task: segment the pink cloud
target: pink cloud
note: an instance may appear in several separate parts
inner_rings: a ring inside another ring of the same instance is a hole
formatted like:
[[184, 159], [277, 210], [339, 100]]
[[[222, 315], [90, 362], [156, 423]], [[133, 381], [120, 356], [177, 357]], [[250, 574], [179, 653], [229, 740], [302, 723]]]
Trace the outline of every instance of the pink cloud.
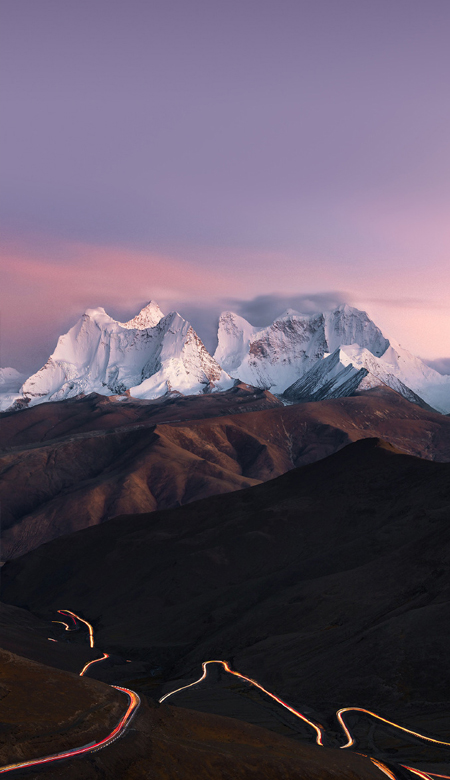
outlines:
[[195, 258], [179, 250], [177, 254], [140, 251], [135, 249], [93, 245], [36, 237], [34, 241], [12, 241], [4, 243], [2, 254], [3, 283], [1, 291], [2, 301], [2, 353], [0, 359], [2, 365], [10, 364], [25, 371], [39, 368], [54, 348], [57, 336], [72, 326], [86, 308], [102, 306], [114, 317], [132, 316], [150, 299], [156, 300], [165, 312], [179, 307], [183, 314], [183, 303], [196, 301], [199, 305], [222, 296], [248, 295], [248, 291], [267, 283], [268, 273], [255, 274], [255, 265], [259, 262], [268, 269], [274, 265], [273, 257], [267, 254], [224, 252], [213, 248], [206, 257], [205, 250]]
[[[256, 296], [277, 293], [291, 296], [323, 293], [328, 290], [349, 290], [348, 301], [368, 312], [389, 337], [396, 339], [413, 352], [429, 358], [450, 356], [450, 264], [435, 260], [425, 269], [424, 264], [410, 263], [407, 271], [403, 263], [380, 264], [366, 256], [366, 260], [343, 259], [338, 266], [332, 257], [299, 255], [234, 248], [185, 249], [174, 248], [168, 253], [58, 241], [37, 237], [34, 242], [8, 242], [3, 246], [2, 323], [1, 364], [14, 366], [25, 371], [38, 369], [53, 350], [58, 336], [72, 325], [86, 308], [102, 306], [113, 316], [122, 319], [136, 313], [140, 305], [154, 298], [166, 312], [177, 307], [182, 315], [185, 308], [217, 308], [219, 299], [252, 299]], [[399, 235], [408, 227], [403, 225]]]

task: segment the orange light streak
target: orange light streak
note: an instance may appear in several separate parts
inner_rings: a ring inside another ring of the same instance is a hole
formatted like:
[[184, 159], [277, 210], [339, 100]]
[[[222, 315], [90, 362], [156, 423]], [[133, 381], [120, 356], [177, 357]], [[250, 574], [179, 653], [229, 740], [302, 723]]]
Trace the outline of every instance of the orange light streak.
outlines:
[[369, 757], [372, 763], [382, 772], [386, 775], [393, 780], [397, 780], [397, 779], [393, 773], [382, 763], [371, 757]]
[[450, 743], [432, 738], [421, 734], [412, 730], [390, 721], [366, 709], [357, 707], [349, 707], [338, 710], [336, 714], [341, 726], [345, 733], [349, 741], [340, 748], [344, 749], [354, 745], [354, 740], [342, 717], [344, 713], [354, 711], [361, 712], [371, 716], [378, 720], [413, 736], [439, 745], [450, 747]]
[[130, 702], [126, 712], [112, 732], [106, 737], [98, 742], [91, 743], [80, 748], [73, 749], [60, 753], [50, 755], [40, 759], [35, 759], [0, 767], [0, 773], [5, 773], [19, 768], [23, 768], [52, 762], [79, 755], [103, 748], [115, 741], [125, 730], [129, 725], [140, 704], [140, 698], [136, 693], [128, 689], [117, 686], [111, 686], [122, 692], [129, 696]]
[[[258, 688], [271, 698], [312, 727], [316, 733], [316, 744], [323, 746], [323, 729], [317, 724], [311, 721], [295, 709], [291, 707], [278, 697], [268, 691], [256, 681], [232, 670], [226, 661], [218, 660], [211, 660], [202, 663], [203, 673], [197, 680], [168, 693], [159, 699], [159, 704], [173, 695], [196, 685], [207, 677], [207, 665], [216, 663], [221, 664], [226, 672], [243, 680]], [[371, 716], [387, 724], [418, 738], [443, 746], [450, 747], [450, 743], [426, 736], [390, 721], [366, 709], [357, 707], [349, 707], [338, 710], [336, 714], [339, 722], [348, 740], [341, 748], [347, 748], [355, 744], [352, 736], [343, 718], [344, 713], [352, 711], [361, 712]], [[445, 780], [450, 780], [450, 776], [433, 773], [426, 773], [405, 765], [400, 765], [424, 780], [433, 780], [433, 778], [441, 778]], [[384, 764], [371, 757], [367, 756], [378, 769], [393, 780], [398, 780], [391, 770]]]
[[221, 664], [226, 672], [243, 680], [256, 687], [282, 706], [311, 727], [316, 733], [316, 744], [323, 746], [323, 729], [318, 725], [290, 706], [278, 697], [268, 691], [256, 681], [241, 674], [231, 669], [226, 661], [220, 660], [211, 660], [202, 663], [203, 673], [199, 679], [191, 683], [164, 695], [158, 702], [161, 703], [170, 696], [198, 684], [207, 677], [207, 666], [214, 663]]
[[63, 621], [59, 621], [53, 620], [52, 623], [56, 623], [64, 625], [66, 631], [72, 631], [76, 629], [71, 629], [69, 626], [69, 624]]
[[81, 671], [79, 675], [79, 676], [83, 676], [89, 667], [94, 664], [104, 660], [109, 657], [109, 654], [105, 653], [104, 653], [102, 657], [102, 658], [92, 660], [86, 664], [85, 665]]
[[63, 615], [67, 615], [71, 616], [75, 623], [77, 619], [78, 621], [84, 623], [88, 627], [89, 633], [89, 637], [90, 647], [93, 648], [94, 646], [94, 633], [92, 625], [87, 621], [81, 618], [77, 615], [69, 610], [58, 610], [59, 613]]
[[[65, 617], [65, 614], [66, 610], [58, 610], [58, 613], [64, 615]], [[76, 627], [76, 620], [71, 613], [70, 617], [71, 615], [72, 620]]]
[[[102, 749], [118, 738], [128, 726], [140, 704], [140, 698], [136, 693], [128, 689], [117, 686], [111, 686], [129, 696], [130, 703], [125, 714], [111, 734], [99, 742], [93, 742], [80, 748], [72, 749], [63, 753], [54, 754], [43, 758], [0, 767], [0, 773], [4, 773], [15, 769], [38, 765]], [[254, 680], [231, 669], [226, 661], [220, 660], [210, 660], [202, 663], [202, 674], [198, 679], [191, 683], [169, 692], [159, 699], [159, 704], [177, 693], [199, 684], [207, 676], [209, 664], [220, 664], [226, 672], [254, 686], [308, 725], [316, 732], [316, 743], [323, 747], [323, 728], [312, 721]], [[337, 711], [336, 716], [347, 738], [347, 743], [341, 749], [351, 747], [355, 742], [346, 724], [343, 716], [347, 712], [361, 712], [402, 731], [420, 739], [450, 748], [450, 743], [426, 736], [390, 721], [364, 708], [356, 707], [347, 707]], [[404, 765], [400, 765], [422, 780], [432, 780], [438, 778], [445, 780], [450, 780], [450, 775], [444, 775], [431, 772], [426, 772]], [[94, 633], [92, 625], [88, 622], [69, 610], [57, 610], [61, 614], [70, 616], [75, 624], [77, 620], [85, 624], [89, 631], [90, 646], [94, 648]], [[398, 780], [386, 765], [372, 757], [366, 756], [380, 771], [393, 780]], [[83, 676], [90, 666], [111, 656], [104, 652], [102, 658], [96, 659], [86, 663], [79, 675]], [[65, 625], [65, 630], [71, 630], [68, 624], [62, 621], [51, 621]], [[50, 638], [49, 641], [58, 641]]]
[[432, 780], [432, 778], [442, 778], [445, 780], [450, 780], [450, 776], [448, 776], [431, 772], [424, 772], [420, 770], [410, 767], [406, 765], [401, 765], [401, 766], [417, 776], [426, 780]]

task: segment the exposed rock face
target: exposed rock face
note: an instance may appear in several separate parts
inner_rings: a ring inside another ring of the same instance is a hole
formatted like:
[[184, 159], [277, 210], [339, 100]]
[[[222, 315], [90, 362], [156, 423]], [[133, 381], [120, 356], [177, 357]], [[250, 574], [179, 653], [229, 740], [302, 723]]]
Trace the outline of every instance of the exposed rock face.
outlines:
[[323, 400], [329, 398], [336, 398], [349, 396], [353, 394], [361, 384], [362, 380], [367, 376], [368, 372], [366, 368], [356, 369], [349, 361], [346, 366], [341, 359], [341, 351], [338, 347], [332, 354], [315, 363], [311, 369], [303, 376], [286, 389], [281, 397], [287, 401], [294, 402]]
[[322, 314], [307, 316], [289, 310], [267, 328], [254, 328], [242, 318], [230, 312], [222, 314], [219, 323], [218, 346], [214, 356], [230, 375], [261, 388], [266, 388], [290, 401], [315, 400], [350, 395], [358, 387], [365, 388], [385, 385], [396, 390], [413, 402], [427, 405], [443, 413], [450, 412], [450, 377], [441, 375], [395, 342], [390, 342], [364, 312], [346, 305], [342, 305], [333, 311]]

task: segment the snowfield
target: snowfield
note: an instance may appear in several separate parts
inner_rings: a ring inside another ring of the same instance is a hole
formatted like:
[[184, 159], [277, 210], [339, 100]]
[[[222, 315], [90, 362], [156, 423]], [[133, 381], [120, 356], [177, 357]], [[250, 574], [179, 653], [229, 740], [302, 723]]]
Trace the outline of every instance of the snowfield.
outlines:
[[289, 402], [324, 399], [349, 395], [356, 390], [382, 385], [389, 386], [413, 402], [428, 405], [442, 413], [450, 413], [450, 376], [441, 375], [395, 342], [388, 340], [365, 312], [344, 304], [329, 312], [306, 315], [289, 309], [271, 324], [260, 329], [232, 312], [223, 312], [219, 318], [218, 343], [214, 356], [210, 355], [191, 325], [175, 311], [164, 316], [156, 302], [150, 302], [136, 317], [125, 323], [114, 320], [101, 308], [88, 310], [72, 328], [58, 339], [56, 349], [42, 368], [26, 380], [12, 368], [0, 369], [0, 411], [44, 402], [60, 400], [94, 392], [105, 395], [127, 394], [140, 399], [154, 399], [174, 391], [187, 395], [226, 390], [238, 381], [269, 390]]

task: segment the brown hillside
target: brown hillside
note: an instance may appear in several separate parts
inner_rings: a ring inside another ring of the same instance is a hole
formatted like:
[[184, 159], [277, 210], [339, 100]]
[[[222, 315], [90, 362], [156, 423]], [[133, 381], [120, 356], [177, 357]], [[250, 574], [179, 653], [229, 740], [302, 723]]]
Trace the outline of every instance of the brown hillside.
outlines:
[[[392, 391], [376, 391], [353, 397], [194, 420], [154, 424], [154, 417], [144, 422], [142, 416], [148, 407], [154, 416], [154, 407], [98, 401], [98, 397], [57, 404], [46, 404], [1, 418], [7, 441], [16, 443], [0, 457], [0, 499], [2, 503], [3, 558], [15, 557], [51, 539], [106, 520], [119, 514], [147, 512], [179, 505], [212, 495], [238, 490], [273, 478], [293, 468], [316, 461], [361, 438], [379, 436], [405, 452], [436, 461], [450, 461], [450, 418], [424, 410], [408, 402]], [[251, 391], [236, 388], [233, 411], [250, 406]], [[184, 403], [190, 415], [211, 404], [211, 396], [206, 396]], [[75, 429], [49, 441], [48, 436], [71, 426]], [[44, 413], [59, 419], [52, 428]], [[260, 390], [260, 404], [272, 403]], [[213, 398], [215, 409], [224, 399]], [[137, 415], [137, 421], [130, 425], [132, 415]]]

